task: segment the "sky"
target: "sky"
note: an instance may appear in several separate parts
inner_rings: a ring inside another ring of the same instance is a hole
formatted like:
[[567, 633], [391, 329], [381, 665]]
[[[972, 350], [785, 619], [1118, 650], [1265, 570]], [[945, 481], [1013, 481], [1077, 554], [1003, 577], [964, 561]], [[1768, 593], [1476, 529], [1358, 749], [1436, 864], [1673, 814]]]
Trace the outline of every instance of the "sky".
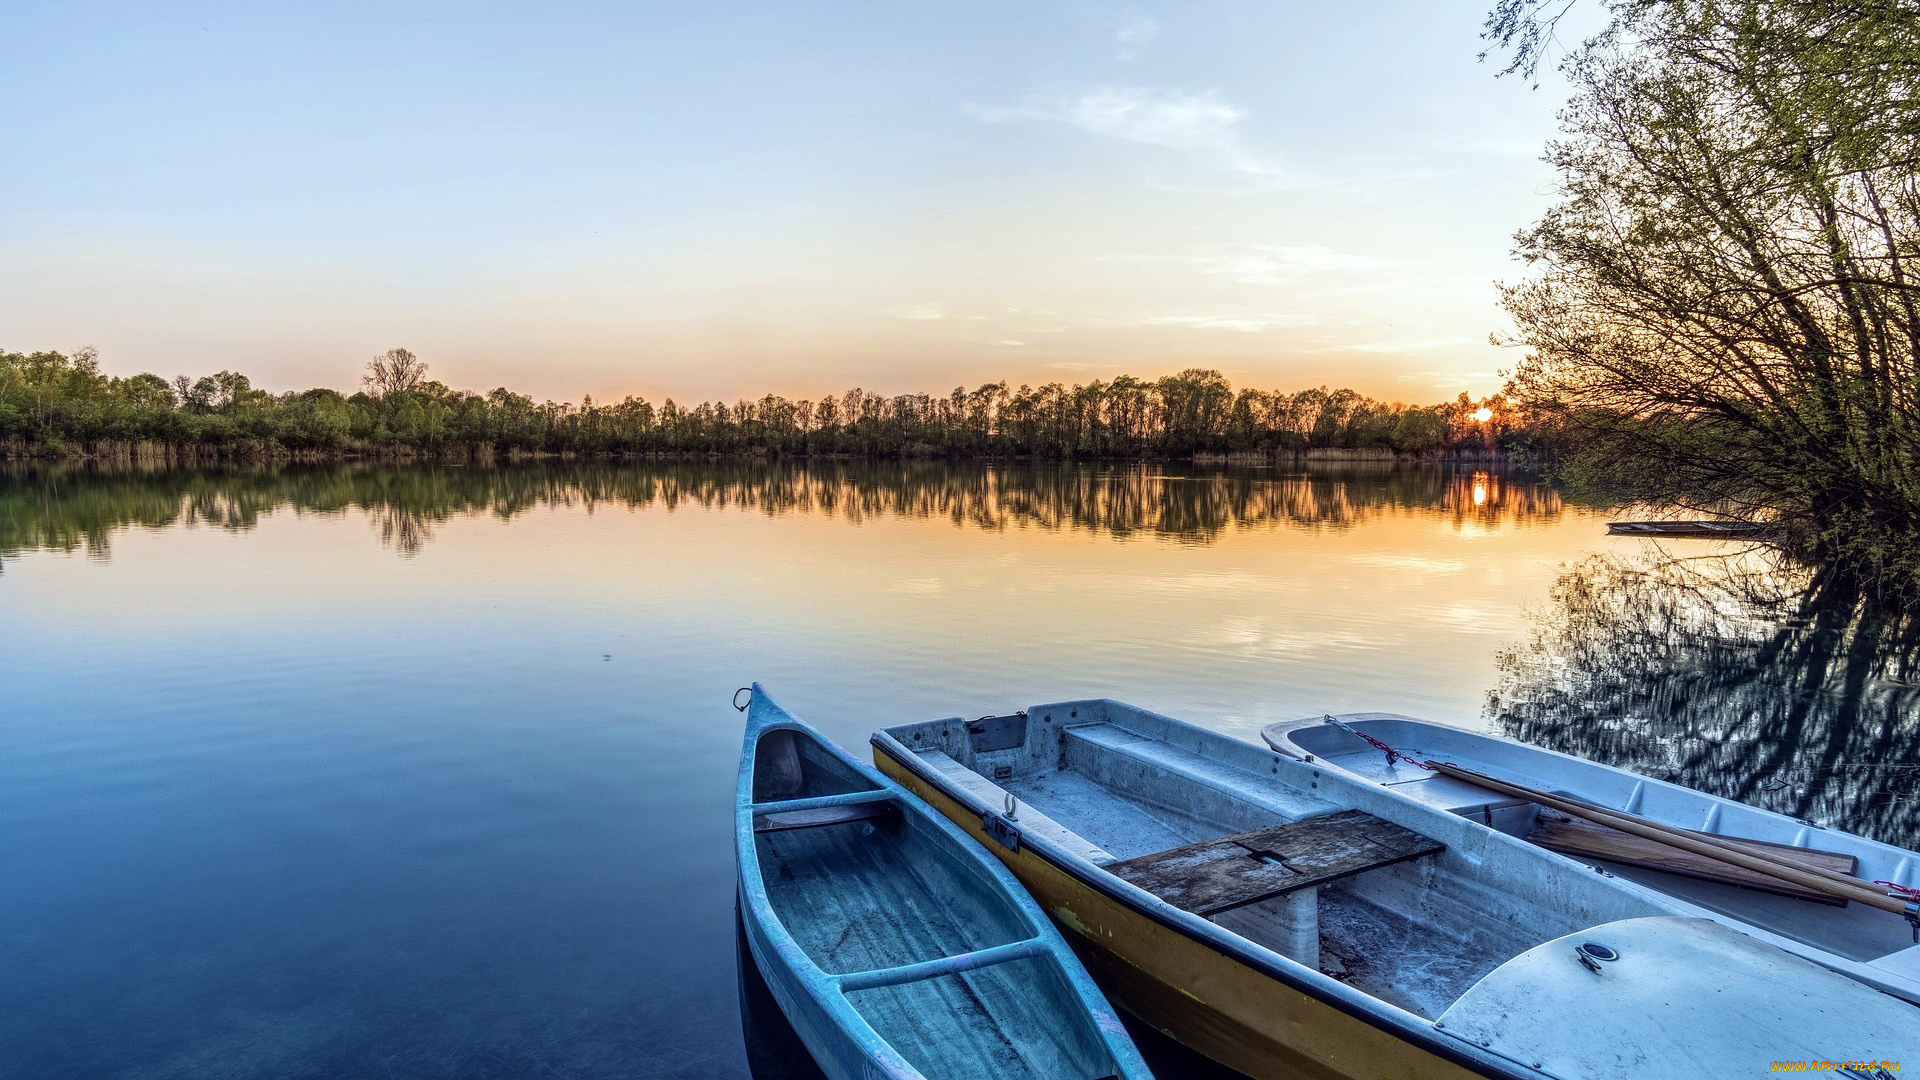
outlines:
[[1494, 283], [1521, 277], [1510, 243], [1551, 201], [1553, 176], [1538, 159], [1565, 95], [1549, 80], [1538, 90], [1477, 60], [1483, 5], [1412, 0], [1360, 5], [1244, 0], [1149, 4], [1070, 0], [871, 3], [429, 2], [258, 4], [12, 0], [0, 7], [7, 87], [0, 108], [0, 350], [98, 348], [109, 374], [242, 371], [267, 390], [354, 386], [366, 358], [395, 345], [414, 350], [448, 386], [484, 391], [503, 384], [544, 399], [808, 397], [854, 386], [889, 394], [1220, 368], [1236, 384], [1288, 390], [1327, 383], [1410, 403], [1492, 392], [1520, 355], [1487, 339], [1506, 328]]

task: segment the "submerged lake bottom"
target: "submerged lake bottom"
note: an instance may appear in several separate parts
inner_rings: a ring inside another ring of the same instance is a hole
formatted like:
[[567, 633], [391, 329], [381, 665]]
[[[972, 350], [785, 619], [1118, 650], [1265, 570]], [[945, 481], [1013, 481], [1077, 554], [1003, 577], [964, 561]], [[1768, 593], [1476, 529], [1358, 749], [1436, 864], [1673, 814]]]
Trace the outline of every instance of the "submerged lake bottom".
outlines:
[[[1389, 710], [1509, 735], [1909, 846], [1920, 841], [1920, 634], [1831, 576], [1782, 566], [1736, 544], [1607, 537], [1604, 515], [1510, 472], [1432, 467], [1221, 469], [843, 464], [623, 465], [561, 462], [493, 467], [270, 466], [188, 470], [29, 464], [0, 471], [0, 912], [0, 1074], [39, 1077], [800, 1077], [814, 1075], [739, 948], [730, 812], [741, 728], [729, 696], [753, 680], [860, 757], [874, 728], [935, 717], [998, 714], [1068, 697], [1111, 696], [1257, 743], [1262, 724], [1331, 712]], [[1150, 1032], [1137, 1033], [1161, 1077], [1221, 1075]]]

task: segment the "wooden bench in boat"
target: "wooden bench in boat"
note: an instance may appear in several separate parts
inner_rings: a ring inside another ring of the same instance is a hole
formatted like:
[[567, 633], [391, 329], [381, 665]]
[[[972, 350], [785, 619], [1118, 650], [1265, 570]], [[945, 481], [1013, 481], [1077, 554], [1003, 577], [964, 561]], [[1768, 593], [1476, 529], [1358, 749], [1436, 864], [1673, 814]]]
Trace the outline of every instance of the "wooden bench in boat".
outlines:
[[[1526, 839], [1537, 846], [1568, 855], [1649, 869], [1706, 881], [1757, 890], [1833, 906], [1845, 906], [1845, 900], [1748, 869], [1607, 826], [1542, 807]], [[1858, 861], [1853, 855], [1682, 829], [1689, 834], [1738, 847], [1788, 864], [1853, 875]]]
[[899, 818], [901, 809], [888, 793], [881, 790], [765, 804], [765, 809], [756, 808], [753, 819], [753, 830], [756, 834], [823, 827], [856, 822]]
[[1411, 830], [1355, 809], [1182, 846], [1106, 866], [1110, 872], [1195, 915], [1210, 916], [1444, 850], [1444, 845]]

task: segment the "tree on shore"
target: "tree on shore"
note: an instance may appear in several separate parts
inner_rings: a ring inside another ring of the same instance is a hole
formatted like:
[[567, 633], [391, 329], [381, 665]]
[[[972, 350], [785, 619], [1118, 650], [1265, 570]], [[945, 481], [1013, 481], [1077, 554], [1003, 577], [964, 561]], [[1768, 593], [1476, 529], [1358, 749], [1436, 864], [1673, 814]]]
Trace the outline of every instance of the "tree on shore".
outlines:
[[379, 400], [384, 401], [417, 388], [426, 380], [427, 364], [406, 348], [393, 348], [373, 358], [366, 366], [363, 384], [369, 394]]
[[[1616, 0], [1608, 29], [1569, 55], [1561, 66], [1576, 91], [1546, 156], [1559, 175], [1558, 203], [1516, 243], [1532, 274], [1502, 294], [1529, 352], [1514, 374], [1509, 393], [1564, 431], [1570, 479], [1636, 500], [1769, 514], [1791, 527], [1810, 553], [1847, 559], [1884, 584], [1920, 582], [1920, 265], [1920, 10], [1908, 4], [1814, 0]], [[1524, 30], [1545, 9], [1535, 0], [1506, 0], [1489, 28], [1536, 59], [1547, 36]]]

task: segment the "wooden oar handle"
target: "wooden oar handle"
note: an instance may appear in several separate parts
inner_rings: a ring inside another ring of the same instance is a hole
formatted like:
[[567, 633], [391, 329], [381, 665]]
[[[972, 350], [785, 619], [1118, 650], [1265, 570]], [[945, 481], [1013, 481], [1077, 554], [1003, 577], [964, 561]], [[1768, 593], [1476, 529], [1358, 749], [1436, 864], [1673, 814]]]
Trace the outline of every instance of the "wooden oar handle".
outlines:
[[1873, 888], [1864, 881], [1827, 871], [1790, 865], [1702, 837], [1693, 836], [1673, 826], [1501, 780], [1445, 762], [1429, 762], [1437, 772], [1609, 826], [1639, 836], [1832, 895], [1912, 918], [1916, 915], [1909, 905]]

